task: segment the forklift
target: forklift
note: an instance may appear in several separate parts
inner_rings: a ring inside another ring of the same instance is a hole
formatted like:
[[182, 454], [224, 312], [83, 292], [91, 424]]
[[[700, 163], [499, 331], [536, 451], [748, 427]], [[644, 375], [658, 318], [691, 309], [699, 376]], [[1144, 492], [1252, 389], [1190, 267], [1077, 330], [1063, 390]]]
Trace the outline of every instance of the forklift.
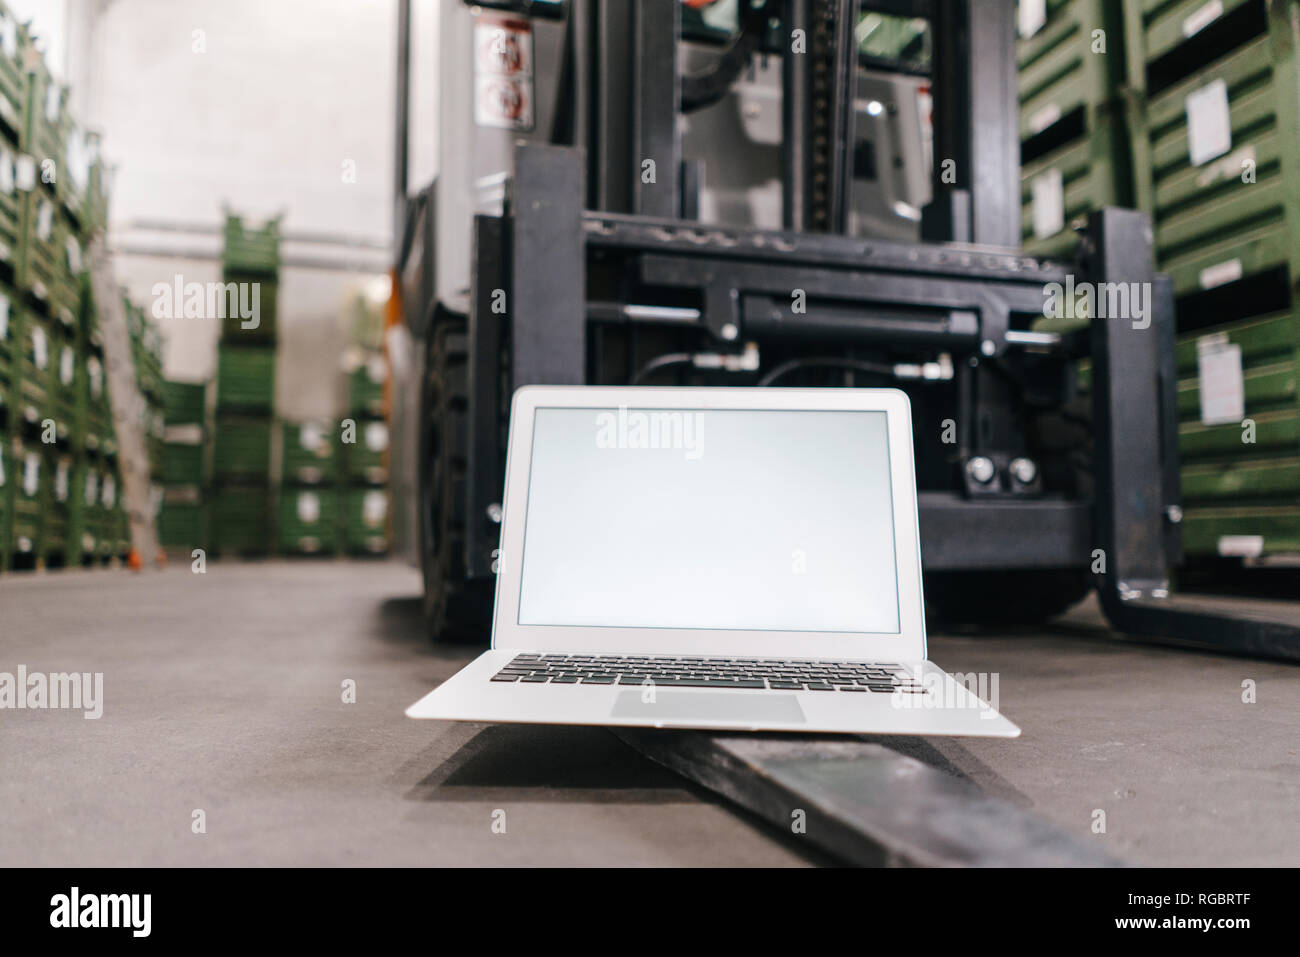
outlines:
[[[995, 624], [1043, 622], [1096, 591], [1110, 624], [1127, 635], [1249, 655], [1300, 659], [1300, 625], [1257, 614], [1210, 612], [1173, 592], [1170, 573], [1181, 561], [1172, 284], [1154, 271], [1150, 221], [1139, 211], [1104, 208], [1081, 222], [1074, 261], [1057, 263], [1023, 253], [1013, 0], [442, 0], [440, 166], [434, 182], [408, 194], [406, 169], [410, 4], [399, 5], [396, 287], [402, 315], [391, 331], [394, 535], [423, 571], [425, 613], [434, 639], [484, 641], [490, 630], [510, 395], [527, 384], [892, 387], [907, 391], [913, 411], [925, 591], [930, 613], [944, 621]], [[1106, 318], [1060, 323], [1061, 290], [1119, 303]]]

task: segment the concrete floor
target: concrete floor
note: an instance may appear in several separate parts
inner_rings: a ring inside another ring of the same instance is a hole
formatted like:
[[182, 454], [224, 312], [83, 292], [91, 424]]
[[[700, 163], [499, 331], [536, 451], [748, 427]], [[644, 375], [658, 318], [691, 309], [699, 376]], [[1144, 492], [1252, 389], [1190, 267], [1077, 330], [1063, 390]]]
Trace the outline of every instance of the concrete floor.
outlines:
[[[0, 711], [0, 865], [796, 865], [822, 862], [814, 852], [649, 763], [601, 729], [458, 725], [407, 720], [402, 709], [477, 653], [471, 648], [429, 646], [420, 630], [417, 575], [402, 566], [379, 563], [211, 564], [202, 577], [179, 565], [161, 573], [77, 572], [0, 579], [0, 672], [104, 672], [105, 716], [93, 722], [72, 711]], [[1109, 635], [1094, 608], [1086, 606], [1050, 628], [1006, 636], [932, 636], [931, 656], [950, 671], [999, 673], [1000, 707], [1025, 730], [1019, 740], [898, 740], [895, 745], [975, 782], [1138, 865], [1300, 864], [1300, 667], [1134, 645]], [[1256, 681], [1258, 703], [1240, 700], [1245, 679]], [[356, 703], [343, 704], [341, 685], [355, 680]], [[192, 833], [193, 811], [205, 812], [206, 834]], [[1106, 833], [1091, 832], [1097, 809], [1106, 812]]]

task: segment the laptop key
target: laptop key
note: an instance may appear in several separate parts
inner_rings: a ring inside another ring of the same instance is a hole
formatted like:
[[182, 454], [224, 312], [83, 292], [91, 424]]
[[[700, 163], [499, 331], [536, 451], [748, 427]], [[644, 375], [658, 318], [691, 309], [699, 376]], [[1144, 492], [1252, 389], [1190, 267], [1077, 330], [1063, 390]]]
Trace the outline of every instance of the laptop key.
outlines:
[[491, 678], [491, 681], [496, 682], [513, 682], [518, 680], [520, 676], [513, 674], [497, 674]]

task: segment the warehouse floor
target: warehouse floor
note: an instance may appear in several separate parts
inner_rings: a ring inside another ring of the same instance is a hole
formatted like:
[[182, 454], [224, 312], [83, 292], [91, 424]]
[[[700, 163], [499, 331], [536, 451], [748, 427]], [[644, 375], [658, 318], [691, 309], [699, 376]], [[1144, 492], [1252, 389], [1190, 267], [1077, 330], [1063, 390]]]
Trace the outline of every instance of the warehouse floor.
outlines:
[[[474, 649], [430, 646], [420, 632], [417, 574], [393, 563], [212, 564], [204, 576], [178, 565], [160, 573], [74, 572], [0, 579], [0, 672], [104, 672], [104, 715], [94, 722], [73, 711], [0, 712], [0, 865], [469, 864], [798, 865], [822, 860], [795, 836], [784, 836], [651, 764], [601, 729], [457, 725], [410, 721], [402, 710], [474, 654]], [[898, 744], [955, 772], [1135, 864], [1300, 864], [1300, 667], [1133, 645], [1112, 637], [1087, 605], [1050, 629], [996, 637], [933, 636], [931, 657], [950, 670], [998, 672], [1001, 708], [1026, 731], [1019, 740], [952, 739]], [[1255, 681], [1258, 703], [1242, 703], [1242, 681]], [[355, 681], [356, 703], [341, 701], [346, 680]], [[1106, 833], [1091, 833], [1097, 810], [1105, 811]], [[205, 833], [194, 833], [195, 811], [202, 811]]]

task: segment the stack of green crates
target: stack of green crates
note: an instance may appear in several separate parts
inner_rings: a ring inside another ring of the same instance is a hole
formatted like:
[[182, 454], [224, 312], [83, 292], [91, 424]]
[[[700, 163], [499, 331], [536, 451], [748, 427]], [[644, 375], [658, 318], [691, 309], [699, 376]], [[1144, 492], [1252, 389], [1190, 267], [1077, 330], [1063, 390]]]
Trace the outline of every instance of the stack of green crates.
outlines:
[[158, 524], [159, 541], [163, 547], [190, 550], [207, 547], [205, 503], [206, 472], [205, 465], [207, 407], [207, 385], [202, 382], [168, 381], [163, 383], [166, 428], [162, 478], [163, 492]]
[[282, 428], [282, 475], [280, 487], [279, 539], [281, 551], [287, 554], [313, 555], [334, 553], [338, 550], [339, 530], [338, 459], [335, 429], [328, 423], [313, 422], [284, 422]]
[[367, 351], [352, 357], [348, 394], [349, 418], [344, 421], [342, 430], [343, 476], [342, 502], [344, 550], [352, 554], [384, 554], [388, 548], [388, 471], [389, 437], [387, 424], [383, 416], [383, 383], [387, 375], [384, 355], [377, 351]]
[[[120, 467], [85, 252], [91, 231], [106, 221], [108, 183], [91, 138], [77, 129], [68, 109], [69, 91], [54, 79], [27, 27], [0, 1], [0, 570], [80, 565], [125, 556], [129, 549], [129, 525], [119, 497]], [[159, 340], [137, 309], [146, 363], [136, 371], [145, 378], [158, 371]], [[146, 431], [158, 431], [157, 396], [146, 411]]]
[[1128, 120], [1132, 103], [1128, 95], [1124, 19], [1120, 5], [1112, 0], [1021, 0], [1021, 24], [1018, 44], [1023, 248], [1037, 256], [1067, 259], [1073, 254], [1076, 239], [1075, 228], [1093, 211], [1109, 205], [1129, 206], [1134, 203]]
[[1146, 90], [1146, 128], [1136, 145], [1138, 191], [1152, 217], [1157, 267], [1172, 277], [1178, 299], [1180, 451], [1183, 465], [1183, 545], [1192, 562], [1217, 555], [1255, 557], [1300, 554], [1300, 296], [1300, 6], [1292, 0], [1224, 0], [1214, 3], [1143, 0], [1129, 9], [1132, 29], [1141, 31]]
[[229, 215], [226, 220], [222, 278], [233, 292], [228, 301], [250, 306], [251, 317], [238, 309], [226, 308], [218, 350], [212, 468], [213, 484], [209, 536], [214, 551], [257, 556], [271, 551], [275, 543], [271, 502], [276, 348], [278, 335], [277, 302], [279, 259], [279, 222], [275, 219], [256, 229], [246, 225], [240, 217]]

